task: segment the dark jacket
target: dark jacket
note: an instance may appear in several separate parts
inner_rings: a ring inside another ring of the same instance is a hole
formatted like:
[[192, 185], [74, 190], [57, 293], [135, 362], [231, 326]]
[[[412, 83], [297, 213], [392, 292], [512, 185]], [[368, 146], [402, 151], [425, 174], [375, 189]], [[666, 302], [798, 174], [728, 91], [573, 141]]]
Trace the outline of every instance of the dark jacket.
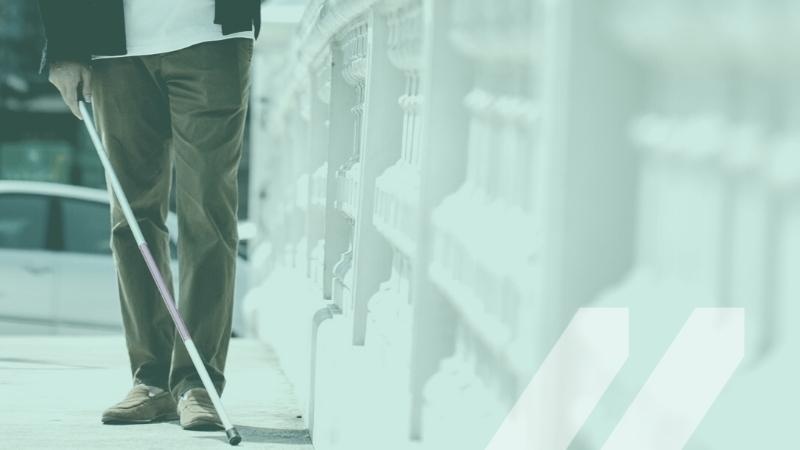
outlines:
[[[42, 59], [41, 70], [47, 69], [52, 62], [73, 61], [88, 63], [92, 55], [123, 55], [127, 52], [125, 33], [123, 0], [39, 0], [39, 6], [46, 39]], [[260, 30], [261, 21], [260, 12], [260, 0], [216, 0], [214, 23], [221, 25], [223, 35], [254, 29], [257, 37]]]

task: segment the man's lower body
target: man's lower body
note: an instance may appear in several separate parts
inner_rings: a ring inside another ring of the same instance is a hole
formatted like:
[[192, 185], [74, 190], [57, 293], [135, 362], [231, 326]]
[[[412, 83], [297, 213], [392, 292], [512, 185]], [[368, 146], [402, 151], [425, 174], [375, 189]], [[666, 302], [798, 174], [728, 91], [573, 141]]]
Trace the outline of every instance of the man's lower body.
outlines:
[[[92, 98], [97, 126], [138, 223], [167, 282], [171, 285], [169, 238], [166, 224], [173, 166], [175, 174], [178, 231], [177, 255], [180, 268], [178, 306], [219, 394], [225, 386], [224, 370], [231, 331], [237, 248], [238, 173], [250, 85], [251, 40], [238, 38], [204, 43], [173, 52], [149, 56], [103, 59], [92, 62]], [[112, 200], [112, 229], [111, 244], [116, 265], [125, 335], [135, 387], [126, 400], [107, 411], [108, 422], [143, 422], [168, 418], [164, 414], [171, 406], [174, 415], [174, 399], [203, 387], [144, 262], [117, 200]]]

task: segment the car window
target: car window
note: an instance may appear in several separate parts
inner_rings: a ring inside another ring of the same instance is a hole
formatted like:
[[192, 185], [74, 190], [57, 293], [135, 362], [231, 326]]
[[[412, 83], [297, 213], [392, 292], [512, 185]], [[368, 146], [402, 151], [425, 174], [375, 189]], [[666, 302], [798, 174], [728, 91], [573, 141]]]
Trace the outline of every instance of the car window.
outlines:
[[46, 249], [47, 239], [49, 201], [47, 197], [25, 194], [0, 194], [0, 248], [9, 249], [36, 250]]
[[110, 219], [109, 206], [104, 203], [71, 199], [61, 199], [63, 242], [63, 250], [69, 252], [95, 254], [110, 254]]

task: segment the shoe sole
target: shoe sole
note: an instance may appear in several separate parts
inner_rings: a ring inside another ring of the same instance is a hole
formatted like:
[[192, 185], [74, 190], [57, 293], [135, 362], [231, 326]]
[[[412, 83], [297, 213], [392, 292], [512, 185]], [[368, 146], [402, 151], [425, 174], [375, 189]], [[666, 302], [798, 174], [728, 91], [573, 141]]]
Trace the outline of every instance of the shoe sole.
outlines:
[[184, 425], [182, 423], [182, 427], [184, 430], [195, 431], [217, 431], [225, 429], [220, 423], [212, 421], [200, 419]]
[[151, 419], [132, 419], [110, 418], [102, 418], [101, 420], [103, 424], [110, 425], [117, 425], [140, 424], [146, 424], [164, 422], [178, 420], [177, 414], [165, 414]]

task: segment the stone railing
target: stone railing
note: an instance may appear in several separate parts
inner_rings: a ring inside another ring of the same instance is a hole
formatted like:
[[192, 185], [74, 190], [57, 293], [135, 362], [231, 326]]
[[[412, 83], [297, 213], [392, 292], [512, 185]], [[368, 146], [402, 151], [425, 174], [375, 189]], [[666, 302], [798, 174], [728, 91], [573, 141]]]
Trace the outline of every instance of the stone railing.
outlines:
[[[566, 374], [552, 393], [560, 399], [529, 448], [563, 448], [563, 430], [580, 429], [573, 448], [599, 449], [651, 369], [659, 333], [674, 337], [691, 307], [745, 307], [748, 315], [747, 358], [740, 376], [747, 387], [788, 376], [779, 372], [798, 337], [787, 316], [800, 289], [792, 270], [800, 259], [797, 188], [800, 183], [795, 80], [800, 9], [791, 1], [729, 0], [688, 1], [624, 0], [313, 0], [298, 9], [294, 25], [274, 31], [261, 41], [255, 58], [250, 207], [261, 232], [253, 253], [253, 279], [261, 280], [245, 304], [251, 331], [274, 346], [304, 405], [304, 414], [318, 449], [391, 448], [484, 449], [576, 311], [585, 306], [643, 308], [629, 337], [648, 357], [632, 356], [625, 370], [588, 419], [583, 400], [570, 393], [592, 382], [592, 374]], [[693, 438], [699, 448], [759, 448], [739, 434], [733, 439], [718, 432], [745, 416], [712, 412]], [[665, 399], [650, 399], [653, 419], [677, 424], [686, 418]], [[748, 392], [733, 392], [724, 400], [746, 412]], [[266, 31], [271, 28], [269, 5], [265, 7]]]

